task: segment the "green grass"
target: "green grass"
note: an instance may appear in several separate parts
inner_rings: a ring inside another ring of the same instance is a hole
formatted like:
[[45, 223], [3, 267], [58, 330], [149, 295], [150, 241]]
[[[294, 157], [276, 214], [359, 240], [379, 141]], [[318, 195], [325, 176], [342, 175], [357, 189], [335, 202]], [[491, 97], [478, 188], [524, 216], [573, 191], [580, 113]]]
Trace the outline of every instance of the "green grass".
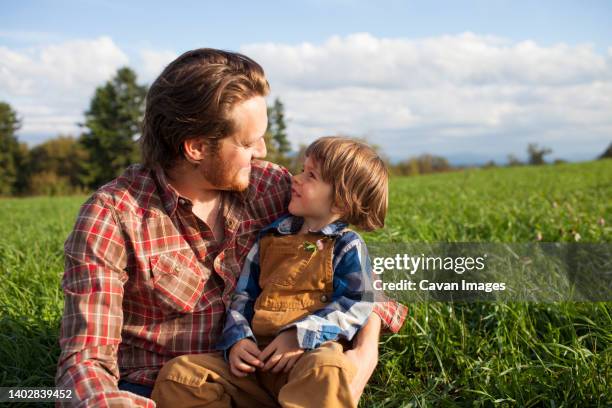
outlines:
[[[364, 407], [434, 406], [536, 406], [559, 407], [612, 405], [612, 303], [565, 303], [546, 304], [526, 303], [421, 303], [411, 305], [407, 322], [399, 334], [383, 337], [380, 351], [380, 362], [360, 405]], [[437, 175], [392, 179], [390, 189], [390, 209], [385, 230], [365, 235], [367, 241], [418, 242], [534, 242], [540, 234], [543, 241], [584, 242], [610, 242], [612, 234], [612, 160], [553, 166], [475, 170]], [[0, 199], [0, 385], [5, 386], [52, 386], [59, 349], [57, 343], [63, 301], [59, 283], [63, 271], [62, 246], [84, 197]]]
[[[576, 233], [580, 234], [580, 242], [610, 242], [612, 237], [612, 205], [612, 160], [539, 167], [528, 166], [524, 167], [491, 169], [486, 170], [480, 169], [451, 173], [392, 179], [390, 185], [389, 210], [385, 230], [369, 235], [370, 239], [398, 242], [534, 242], [539, 231], [544, 242], [574, 242]], [[605, 219], [606, 225], [600, 225], [601, 219]]]

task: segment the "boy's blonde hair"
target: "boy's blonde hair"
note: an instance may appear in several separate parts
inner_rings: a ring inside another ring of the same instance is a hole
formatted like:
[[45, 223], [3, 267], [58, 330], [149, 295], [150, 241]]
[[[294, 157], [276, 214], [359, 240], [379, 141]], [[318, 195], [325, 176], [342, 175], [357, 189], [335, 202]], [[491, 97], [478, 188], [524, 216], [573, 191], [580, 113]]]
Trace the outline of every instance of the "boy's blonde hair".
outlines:
[[305, 151], [305, 156], [310, 158], [320, 166], [321, 175], [324, 181], [332, 185], [333, 189], [333, 204], [342, 210], [341, 219], [366, 231], [370, 231], [383, 227], [388, 205], [388, 172], [384, 163], [375, 151], [364, 142], [344, 137], [329, 136], [321, 138], [312, 143]]

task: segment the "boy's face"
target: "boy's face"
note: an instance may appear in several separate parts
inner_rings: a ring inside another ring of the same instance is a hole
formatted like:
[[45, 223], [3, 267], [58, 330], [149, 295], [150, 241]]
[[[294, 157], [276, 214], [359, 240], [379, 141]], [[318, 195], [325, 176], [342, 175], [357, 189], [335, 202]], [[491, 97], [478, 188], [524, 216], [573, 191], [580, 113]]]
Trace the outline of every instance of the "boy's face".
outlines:
[[302, 173], [293, 176], [292, 185], [292, 194], [288, 209], [291, 214], [298, 216], [310, 218], [328, 218], [332, 213], [332, 185], [322, 180], [319, 164], [307, 157], [305, 161]]

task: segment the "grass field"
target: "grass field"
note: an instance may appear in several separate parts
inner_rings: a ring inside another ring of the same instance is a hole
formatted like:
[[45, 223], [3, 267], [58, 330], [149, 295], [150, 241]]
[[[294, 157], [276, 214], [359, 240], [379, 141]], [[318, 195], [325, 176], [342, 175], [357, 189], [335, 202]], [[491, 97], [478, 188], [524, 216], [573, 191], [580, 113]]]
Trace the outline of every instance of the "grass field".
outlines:
[[[401, 333], [382, 338], [380, 363], [360, 405], [365, 407], [428, 406], [612, 406], [612, 303], [568, 303], [547, 304], [523, 303], [426, 303], [410, 305], [409, 317]], [[533, 242], [540, 238], [544, 241], [611, 242], [612, 231], [612, 160], [540, 167], [525, 167], [467, 171], [410, 178], [396, 178], [391, 181], [390, 209], [385, 230], [365, 235], [367, 241], [420, 242]], [[59, 349], [57, 342], [63, 300], [59, 284], [63, 270], [62, 246], [84, 197], [0, 199], [0, 386], [52, 386]]]

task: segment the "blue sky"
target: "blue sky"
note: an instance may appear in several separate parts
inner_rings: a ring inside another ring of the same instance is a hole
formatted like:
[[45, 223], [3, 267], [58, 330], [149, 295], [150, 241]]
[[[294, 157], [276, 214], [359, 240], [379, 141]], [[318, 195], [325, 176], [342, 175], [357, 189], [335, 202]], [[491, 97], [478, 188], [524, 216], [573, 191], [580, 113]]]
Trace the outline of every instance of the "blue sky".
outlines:
[[[211, 44], [219, 48], [236, 49], [246, 42], [320, 42], [332, 35], [342, 35], [365, 31], [380, 37], [425, 37], [469, 31], [477, 33], [492, 34], [516, 40], [533, 39], [544, 45], [565, 42], [572, 44], [589, 42], [603, 48], [610, 45], [612, 38], [612, 4], [608, 1], [496, 1], [348, 1], [328, 0], [291, 2], [281, 1], [233, 1], [230, 8], [225, 2], [185, 1], [176, 2], [176, 7], [169, 7], [167, 1], [85, 1], [31, 1], [5, 2], [0, 19], [2, 31], [49, 33], [57, 38], [79, 38], [109, 35], [125, 49], [147, 46], [184, 50]], [[12, 38], [2, 42], [12, 46], [23, 46], [24, 40]]]
[[[342, 132], [366, 137], [379, 144], [394, 158], [431, 151], [453, 157], [494, 158], [500, 161], [509, 153], [523, 155], [527, 142], [534, 141], [552, 147], [557, 156], [579, 161], [600, 153], [612, 139], [612, 121], [604, 118], [612, 112], [612, 103], [606, 95], [612, 87], [612, 3], [608, 1], [473, 1], [369, 2], [341, 1], [265, 2], [179, 2], [169, 7], [168, 2], [62, 1], [34, 1], [4, 2], [0, 21], [0, 99], [10, 102], [25, 119], [20, 138], [33, 144], [59, 133], [77, 133], [74, 123], [80, 120], [96, 85], [109, 78], [120, 64], [134, 67], [143, 81], [150, 82], [168, 61], [185, 50], [205, 46], [243, 51], [261, 63], [268, 74], [274, 94], [286, 102], [292, 144], [306, 143], [323, 134]], [[369, 59], [387, 61], [370, 68]], [[368, 101], [385, 101], [380, 106]]]

